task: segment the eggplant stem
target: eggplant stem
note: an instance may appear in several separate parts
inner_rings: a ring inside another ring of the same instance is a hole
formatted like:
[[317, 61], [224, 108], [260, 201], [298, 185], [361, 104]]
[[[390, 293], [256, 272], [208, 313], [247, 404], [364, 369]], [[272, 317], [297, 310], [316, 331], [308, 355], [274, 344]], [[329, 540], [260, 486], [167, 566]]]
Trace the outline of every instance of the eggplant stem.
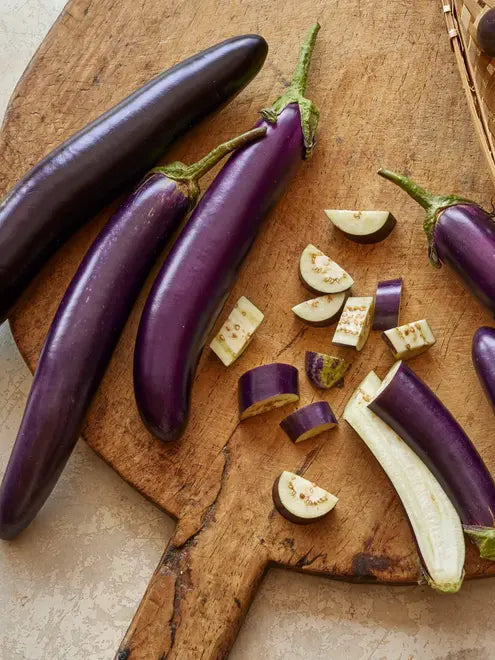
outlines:
[[478, 546], [481, 557], [495, 562], [495, 528], [480, 527], [474, 526], [470, 526], [464, 525], [464, 531], [474, 543]]
[[308, 75], [318, 32], [320, 29], [320, 25], [317, 21], [308, 31], [305, 39], [300, 49], [298, 60], [292, 79], [290, 87], [300, 96], [304, 96], [306, 89]]

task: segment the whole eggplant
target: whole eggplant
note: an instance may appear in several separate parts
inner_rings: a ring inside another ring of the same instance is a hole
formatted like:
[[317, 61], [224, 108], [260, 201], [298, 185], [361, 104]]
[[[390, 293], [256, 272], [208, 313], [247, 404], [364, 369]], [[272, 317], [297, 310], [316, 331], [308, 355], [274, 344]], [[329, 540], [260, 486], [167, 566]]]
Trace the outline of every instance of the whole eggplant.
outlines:
[[122, 192], [129, 183], [136, 181], [150, 169], [172, 140], [186, 129], [235, 96], [259, 72], [267, 53], [267, 45], [264, 39], [256, 35], [246, 35], [227, 40], [195, 55], [161, 74], [84, 128], [58, 147], [26, 174], [0, 204], [0, 324], [6, 317], [10, 309], [36, 274], [61, 243], [110, 200]]
[[226, 154], [251, 140], [261, 138], [267, 132], [260, 127], [219, 146], [198, 163], [188, 166], [178, 162], [152, 171], [110, 219], [85, 255], [60, 304], [50, 328], [39, 359], [21, 425], [0, 489], [0, 538], [7, 539], [14, 537], [31, 522], [51, 492], [75, 445], [87, 408], [103, 376], [119, 337], [145, 279], [158, 255], [173, 232], [197, 200], [199, 194], [198, 179]]
[[311, 153], [318, 116], [317, 109], [303, 96], [312, 53], [319, 25], [315, 25], [310, 31], [302, 49], [292, 84], [271, 108], [262, 112], [264, 119], [258, 124], [267, 128], [266, 137], [258, 143], [245, 147], [232, 156], [209, 188], [167, 257], [148, 297], [139, 326], [134, 359], [134, 382], [136, 401], [144, 423], [151, 432], [164, 441], [175, 441], [184, 431], [189, 415], [191, 389], [197, 364], [208, 334], [216, 320], [234, 283], [241, 264], [251, 247], [266, 216], [279, 199], [304, 157]]
[[405, 176], [394, 173], [381, 168], [378, 173], [383, 177], [397, 184], [425, 209], [427, 214], [424, 225], [425, 232], [428, 239], [430, 262], [437, 268], [446, 262], [466, 284], [475, 297], [495, 315], [495, 223], [491, 215], [474, 202], [454, 195], [438, 196], [424, 189]]
[[495, 328], [485, 326], [478, 329], [473, 337], [472, 350], [472, 360], [478, 377], [488, 399], [492, 405], [495, 412]]
[[495, 482], [473, 444], [457, 421], [428, 386], [403, 362], [397, 362], [383, 381], [382, 385], [368, 407], [396, 432], [419, 456], [435, 476], [451, 500], [459, 515], [465, 532], [478, 546], [482, 557], [495, 561]]

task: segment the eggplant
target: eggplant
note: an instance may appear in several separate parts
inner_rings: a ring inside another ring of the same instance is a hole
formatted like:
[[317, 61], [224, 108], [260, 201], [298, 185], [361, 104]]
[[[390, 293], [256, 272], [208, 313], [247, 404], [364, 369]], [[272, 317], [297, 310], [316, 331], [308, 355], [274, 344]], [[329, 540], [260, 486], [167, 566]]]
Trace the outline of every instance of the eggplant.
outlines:
[[252, 340], [255, 332], [265, 317], [260, 310], [245, 297], [241, 296], [226, 321], [210, 344], [210, 348], [219, 358], [225, 366], [230, 366], [244, 351]]
[[347, 297], [345, 292], [329, 294], [308, 300], [298, 304], [292, 308], [292, 312], [299, 318], [309, 325], [317, 327], [323, 327], [328, 326], [337, 321], [341, 313]]
[[[485, 8], [478, 18], [475, 24], [476, 32], [476, 42], [484, 54], [490, 57], [495, 57], [495, 8], [489, 8], [485, 6]], [[477, 3], [481, 6], [481, 3]]]
[[472, 350], [472, 360], [478, 377], [488, 399], [495, 411], [495, 328], [485, 326], [478, 329], [473, 337]]
[[344, 347], [352, 347], [359, 351], [363, 348], [369, 336], [373, 316], [374, 302], [374, 297], [350, 297], [347, 300], [333, 337], [332, 342], [334, 345]]
[[89, 404], [100, 383], [123, 328], [141, 288], [159, 253], [199, 196], [198, 179], [229, 152], [251, 140], [261, 138], [266, 131], [261, 128], [249, 132], [218, 147], [195, 165], [187, 166], [177, 162], [151, 172], [110, 219], [89, 249], [67, 289], [54, 318], [43, 346], [18, 434], [0, 489], [0, 539], [13, 538], [31, 522], [51, 492], [74, 447]]
[[481, 557], [495, 561], [495, 530], [494, 523], [495, 501], [495, 485], [492, 477], [477, 451], [463, 429], [428, 386], [404, 362], [397, 362], [389, 372], [368, 407], [396, 432], [419, 456], [435, 476], [451, 500], [459, 515], [465, 532], [472, 541], [478, 545]]
[[246, 372], [239, 378], [238, 388], [239, 415], [241, 420], [266, 412], [299, 400], [299, 393], [298, 370], [291, 365], [283, 363], [272, 363], [254, 368]]
[[344, 210], [325, 210], [325, 213], [334, 226], [342, 232], [346, 238], [354, 242], [364, 244], [371, 244], [383, 241], [389, 235], [396, 225], [396, 218], [388, 211]]
[[382, 333], [382, 338], [390, 350], [395, 360], [403, 360], [412, 358], [424, 352], [434, 345], [436, 340], [427, 321], [423, 319], [387, 330]]
[[31, 280], [60, 245], [95, 213], [148, 171], [177, 136], [239, 93], [260, 70], [266, 57], [268, 47], [264, 39], [256, 35], [245, 35], [227, 40], [197, 54], [159, 75], [60, 145], [25, 175], [0, 204], [0, 323], [5, 319], [9, 311]]
[[342, 292], [350, 289], [354, 283], [352, 277], [335, 262], [312, 244], [308, 244], [301, 254], [299, 266], [299, 273], [301, 281], [306, 288], [315, 293], [319, 293], [332, 294]]
[[429, 585], [439, 591], [451, 593], [458, 591], [462, 583], [464, 572], [465, 546], [460, 518], [451, 502], [433, 474], [411, 448], [386, 424], [368, 408], [368, 404], [378, 391], [382, 383], [373, 370], [360, 384], [347, 403], [343, 416], [368, 447], [385, 472], [401, 501], [411, 526], [419, 553], [425, 577]]
[[274, 505], [281, 515], [291, 522], [298, 524], [310, 524], [323, 518], [334, 508], [338, 501], [337, 497], [301, 476], [285, 470], [275, 481], [272, 490]]
[[491, 215], [474, 202], [455, 195], [437, 196], [419, 186], [407, 177], [381, 168], [378, 173], [383, 177], [393, 182], [404, 190], [427, 211], [424, 228], [428, 241], [430, 263], [436, 267], [446, 264], [462, 279], [474, 296], [495, 315], [495, 223]]
[[382, 281], [378, 283], [375, 297], [375, 304], [372, 330], [387, 330], [398, 326], [402, 291], [402, 278], [392, 279], [393, 280]]
[[165, 260], [146, 302], [139, 326], [134, 357], [134, 388], [137, 405], [144, 423], [150, 432], [164, 441], [177, 440], [185, 429], [189, 415], [192, 386], [199, 358], [208, 336], [231, 290], [243, 261], [252, 246], [267, 215], [282, 195], [304, 158], [311, 155], [318, 116], [316, 108], [303, 96], [311, 58], [319, 26], [315, 25], [310, 31], [303, 45], [293, 81], [273, 107], [262, 112], [263, 118], [258, 125], [266, 127], [267, 133], [262, 141], [239, 150], [228, 162], [214, 180]]
[[297, 410], [287, 417], [283, 419], [280, 425], [292, 442], [297, 443], [304, 441], [333, 428], [337, 425], [337, 420], [327, 401], [319, 401], [312, 403]]
[[305, 358], [305, 368], [307, 376], [314, 386], [321, 389], [328, 389], [334, 386], [344, 386], [344, 376], [350, 367], [350, 363], [346, 362], [344, 359], [313, 351], [306, 351]]

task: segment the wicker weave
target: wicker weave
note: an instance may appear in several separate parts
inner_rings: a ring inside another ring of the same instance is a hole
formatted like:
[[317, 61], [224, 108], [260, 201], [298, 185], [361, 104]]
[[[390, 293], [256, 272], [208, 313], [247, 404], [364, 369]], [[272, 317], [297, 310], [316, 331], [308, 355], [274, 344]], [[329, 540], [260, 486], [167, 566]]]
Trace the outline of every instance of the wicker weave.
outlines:
[[481, 0], [443, 0], [442, 5], [446, 20], [447, 28], [476, 131], [480, 140], [481, 146], [487, 160], [492, 178], [495, 183], [495, 60], [483, 54], [478, 47], [475, 40], [477, 21], [486, 9], [495, 6], [495, 0], [488, 2]]

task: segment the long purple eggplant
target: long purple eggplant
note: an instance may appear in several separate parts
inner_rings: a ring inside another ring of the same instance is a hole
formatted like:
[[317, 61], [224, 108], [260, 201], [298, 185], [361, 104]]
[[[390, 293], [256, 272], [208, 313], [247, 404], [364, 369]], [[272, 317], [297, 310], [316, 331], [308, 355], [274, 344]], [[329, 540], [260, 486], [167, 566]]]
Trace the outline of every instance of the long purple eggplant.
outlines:
[[51, 492], [74, 447], [88, 406], [103, 376], [119, 337], [145, 279], [158, 255], [174, 231], [197, 200], [199, 193], [198, 180], [229, 152], [265, 134], [265, 128], [258, 128], [221, 145], [196, 164], [188, 166], [178, 162], [152, 171], [112, 217], [89, 249], [62, 299], [47, 336], [39, 360], [21, 425], [0, 490], [0, 538], [7, 539], [14, 537], [31, 522]]
[[478, 329], [473, 337], [472, 350], [472, 360], [478, 377], [488, 399], [495, 411], [495, 328], [485, 326]]
[[483, 461], [463, 429], [428, 386], [404, 362], [397, 362], [387, 375], [368, 407], [395, 431], [419, 456], [439, 481], [459, 514], [465, 533], [478, 545], [481, 557], [495, 560], [495, 483]]
[[17, 184], [0, 204], [0, 323], [5, 319], [10, 309], [31, 280], [62, 242], [103, 206], [149, 170], [166, 148], [179, 134], [236, 95], [261, 69], [267, 53], [267, 44], [261, 36], [245, 35], [227, 40], [195, 55], [158, 76], [63, 143], [38, 164]]
[[465, 283], [474, 296], [495, 315], [495, 223], [492, 216], [474, 202], [454, 195], [441, 196], [435, 195], [421, 187], [407, 177], [381, 168], [377, 174], [393, 182], [404, 190], [427, 211], [424, 228], [428, 241], [430, 263], [437, 268], [445, 263], [449, 265]]
[[136, 401], [144, 423], [151, 432], [164, 441], [177, 440], [184, 430], [188, 419], [192, 384], [197, 364], [208, 334], [216, 320], [234, 283], [241, 264], [249, 251], [268, 213], [277, 202], [305, 156], [309, 156], [313, 148], [318, 112], [304, 94], [311, 57], [319, 25], [315, 25], [310, 31], [302, 48], [292, 84], [271, 108], [262, 112], [263, 120], [258, 124], [267, 128], [266, 138], [256, 144], [245, 147], [232, 156], [207, 191], [167, 258], [155, 282], [145, 306], [138, 331], [134, 361], [134, 381]]

